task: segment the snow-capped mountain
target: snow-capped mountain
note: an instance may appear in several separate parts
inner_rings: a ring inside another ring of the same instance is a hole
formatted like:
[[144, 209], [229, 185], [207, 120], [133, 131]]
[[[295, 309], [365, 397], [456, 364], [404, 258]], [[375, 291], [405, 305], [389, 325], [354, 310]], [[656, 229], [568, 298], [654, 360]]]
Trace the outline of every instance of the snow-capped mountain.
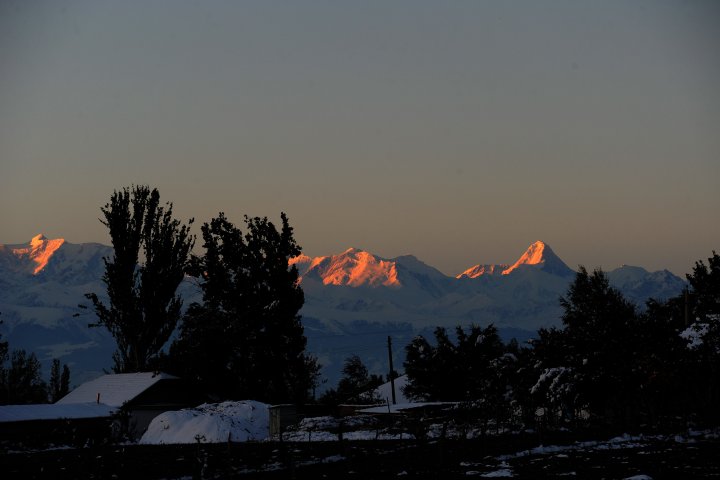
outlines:
[[515, 263], [511, 265], [503, 264], [481, 264], [471, 267], [460, 274], [455, 278], [477, 278], [484, 275], [508, 275], [519, 269], [530, 268], [539, 269], [552, 274], [562, 276], [572, 276], [575, 272], [566, 265], [552, 250], [548, 245], [541, 241], [536, 241], [527, 249]]
[[307, 282], [313, 280], [325, 285], [359, 287], [363, 286], [378, 287], [400, 288], [402, 284], [398, 278], [398, 270], [396, 262], [383, 259], [364, 251], [354, 248], [350, 248], [341, 254], [337, 255], [312, 258], [302, 256], [290, 261], [298, 266], [302, 281]]
[[61, 239], [48, 239], [38, 234], [26, 244], [0, 246], [0, 318], [3, 322], [0, 328], [4, 340], [9, 341], [11, 348], [22, 348], [35, 352], [43, 364], [45, 374], [49, 373], [49, 365], [53, 358], [58, 358], [72, 367], [74, 382], [79, 382], [109, 367], [112, 361], [106, 356], [114, 350], [114, 342], [104, 329], [90, 329], [86, 326], [94, 320], [85, 315], [74, 317], [79, 311], [78, 304], [85, 302], [84, 294], [93, 291], [104, 297], [101, 280], [104, 268], [102, 257], [112, 255], [112, 247], [94, 243], [73, 244]]
[[[529, 337], [540, 327], [559, 323], [560, 313], [558, 298], [565, 293], [574, 273], [544, 242], [534, 242], [513, 264], [475, 265], [456, 277], [448, 276], [411, 255], [387, 259], [356, 248], [334, 255], [316, 257], [300, 256], [290, 261], [298, 270], [306, 301], [301, 312], [310, 350], [318, 356], [332, 385], [346, 356], [359, 352], [372, 371], [385, 371], [386, 337], [392, 335], [396, 343], [395, 360], [399, 366], [403, 360], [403, 347], [417, 333], [429, 335], [435, 327], [494, 323], [505, 337]], [[93, 291], [103, 297], [103, 257], [112, 257], [112, 248], [96, 243], [75, 244], [38, 235], [23, 245], [0, 245], [0, 331], [11, 346], [36, 352], [46, 366], [55, 357], [70, 365], [74, 384], [110, 368], [114, 341], [104, 329], [86, 327], [95, 320], [90, 311], [79, 309], [78, 304], [87, 303], [83, 294]], [[609, 280], [631, 299], [642, 304], [648, 297], [665, 298], [679, 293], [686, 283], [668, 271], [648, 272], [640, 267], [624, 267], [608, 272]], [[197, 287], [188, 281], [180, 288], [186, 304], [199, 299]]]
[[685, 287], [685, 282], [667, 270], [662, 270], [650, 272], [641, 267], [624, 265], [607, 273], [608, 278], [611, 284], [623, 292], [626, 298], [633, 301], [638, 304], [641, 304], [649, 298], [664, 299], [677, 295], [679, 291]]

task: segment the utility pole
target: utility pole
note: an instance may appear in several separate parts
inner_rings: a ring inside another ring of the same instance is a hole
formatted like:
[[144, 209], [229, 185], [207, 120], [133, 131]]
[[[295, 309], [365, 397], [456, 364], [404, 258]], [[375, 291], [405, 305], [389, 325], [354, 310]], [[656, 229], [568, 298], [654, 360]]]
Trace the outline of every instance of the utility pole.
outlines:
[[391, 386], [392, 398], [392, 402], [394, 406], [396, 403], [396, 399], [394, 377], [394, 373], [392, 351], [392, 344], [390, 335], [388, 338], [388, 346], [389, 364], [390, 370], [389, 374]]

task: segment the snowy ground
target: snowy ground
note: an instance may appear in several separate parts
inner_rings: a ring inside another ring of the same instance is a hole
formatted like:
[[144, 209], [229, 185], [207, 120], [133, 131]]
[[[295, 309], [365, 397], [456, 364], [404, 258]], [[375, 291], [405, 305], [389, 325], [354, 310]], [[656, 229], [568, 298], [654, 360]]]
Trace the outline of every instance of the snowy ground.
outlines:
[[387, 479], [400, 477], [457, 479], [464, 478], [563, 479], [568, 478], [654, 480], [669, 478], [704, 478], [720, 476], [720, 439], [716, 431], [691, 432], [680, 435], [623, 436], [603, 441], [561, 442], [559, 436], [545, 446], [536, 446], [537, 435], [509, 435], [469, 440], [336, 441], [318, 442], [246, 442], [217, 444], [133, 445], [102, 445], [73, 449], [33, 451], [6, 451], [0, 458], [0, 470], [5, 478], [50, 478], [57, 480], [76, 478], [113, 478], [154, 479], [207, 478], [211, 479], [242, 478], [278, 479], [283, 478]]
[[[166, 412], [155, 418], [139, 443], [148, 445], [167, 444], [219, 443], [251, 441], [281, 440], [269, 437], [269, 406], [256, 401], [247, 400], [236, 402], [225, 402], [218, 404], [204, 404], [196, 408]], [[338, 418], [329, 416], [306, 418], [297, 425], [288, 428], [282, 435], [282, 441], [307, 442], [335, 441], [340, 439], [351, 440], [410, 440], [420, 436], [424, 438], [474, 438], [483, 435], [481, 430], [447, 424], [419, 423], [415, 420], [405, 421], [403, 417], [382, 415], [389, 410], [387, 406], [365, 409], [366, 414]], [[420, 404], [393, 405], [390, 410], [394, 413], [415, 407], [441, 404]]]
[[266, 404], [252, 401], [200, 405], [193, 409], [164, 413], [155, 419], [139, 444], [107, 445], [87, 445], [83, 448], [49, 448], [33, 450], [1, 447], [0, 470], [5, 478], [129, 478], [139, 479], [192, 478], [393, 478], [401, 477], [434, 478], [608, 478], [639, 480], [720, 476], [720, 430], [688, 431], [670, 435], [623, 435], [603, 440], [577, 441], [577, 435], [570, 432], [545, 432], [542, 439], [533, 431], [495, 433], [448, 423], [421, 422], [416, 418], [394, 415], [359, 415], [342, 418], [328, 417], [308, 418], [284, 432], [282, 438], [269, 438], [269, 410]]

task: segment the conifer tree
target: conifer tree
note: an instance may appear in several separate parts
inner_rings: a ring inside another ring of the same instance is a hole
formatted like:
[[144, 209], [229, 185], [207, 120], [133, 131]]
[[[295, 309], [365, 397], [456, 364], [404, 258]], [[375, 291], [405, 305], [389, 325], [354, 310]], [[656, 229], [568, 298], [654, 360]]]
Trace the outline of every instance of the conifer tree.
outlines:
[[688, 368], [685, 375], [692, 380], [693, 400], [694, 406], [703, 419], [718, 423], [720, 416], [717, 406], [720, 401], [720, 256], [714, 250], [712, 257], [708, 258], [707, 266], [702, 260], [696, 262], [692, 273], [686, 276], [691, 287], [684, 299], [677, 299], [676, 303], [683, 302], [689, 326], [682, 334], [687, 343]]
[[70, 390], [70, 371], [68, 366], [64, 363], [62, 370], [60, 381], [60, 389], [58, 398], [62, 398], [68, 394]]
[[418, 335], [406, 348], [406, 360], [404, 365], [408, 380], [404, 393], [414, 398], [435, 401], [455, 401], [459, 400], [480, 401], [497, 405], [506, 385], [501, 372], [502, 363], [501, 358], [505, 352], [504, 346], [498, 335], [497, 330], [493, 325], [484, 328], [472, 325], [468, 333], [461, 327], [456, 328], [457, 344], [452, 343], [445, 328], [439, 327], [434, 331], [435, 345], [431, 345], [424, 337]]
[[105, 272], [102, 279], [107, 289], [109, 305], [104, 304], [94, 292], [85, 295], [92, 302], [98, 321], [94, 326], [105, 326], [117, 342], [114, 369], [116, 373], [136, 372], [147, 370], [174, 330], [181, 315], [182, 300], [175, 292], [183, 279], [194, 240], [189, 231], [189, 227], [173, 218], [172, 203], [161, 205], [159, 191], [145, 186], [133, 186], [113, 193], [109, 202], [101, 210], [105, 219], [101, 221], [109, 230], [114, 252], [113, 259], [104, 258]]
[[55, 403], [69, 392], [69, 379], [70, 373], [67, 365], [63, 364], [61, 371], [60, 362], [58, 359], [53, 359], [51, 369], [50, 381], [48, 387], [48, 394], [51, 403]]
[[576, 383], [575, 389], [580, 406], [586, 406], [594, 416], [610, 422], [623, 421], [631, 417], [629, 407], [636, 404], [638, 389], [641, 382], [638, 371], [634, 366], [637, 362], [639, 321], [635, 306], [623, 297], [620, 291], [609, 285], [609, 280], [602, 270], [598, 269], [589, 274], [584, 267], [580, 267], [575, 279], [569, 287], [566, 296], [561, 298], [560, 303], [563, 310], [562, 321], [565, 328], [562, 335], [566, 350], [563, 366], [572, 370]]
[[[6, 366], [5, 366], [8, 359], [8, 341], [2, 341], [2, 334], [0, 334], [0, 404], [6, 404], [8, 397], [8, 372]], [[0, 320], [0, 324], [2, 324], [2, 320]]]
[[21, 349], [19, 350], [13, 350], [10, 360], [10, 366], [7, 372], [7, 396], [5, 400], [6, 404], [22, 404], [47, 403], [48, 397], [47, 386], [42, 379], [41, 364], [33, 352], [29, 356], [25, 350]]
[[53, 359], [51, 368], [50, 381], [48, 387], [49, 393], [49, 398], [51, 403], [55, 403], [60, 397], [60, 374], [60, 361], [57, 359]]

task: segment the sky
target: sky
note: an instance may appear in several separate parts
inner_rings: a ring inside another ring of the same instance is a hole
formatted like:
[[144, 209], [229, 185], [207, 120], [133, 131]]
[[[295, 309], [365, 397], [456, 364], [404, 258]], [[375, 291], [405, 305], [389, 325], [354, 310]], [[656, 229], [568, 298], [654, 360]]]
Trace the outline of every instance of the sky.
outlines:
[[286, 211], [305, 255], [334, 255], [354, 246], [387, 258], [409, 253], [452, 276], [477, 263], [513, 263], [533, 241], [544, 240], [569, 266], [612, 269], [626, 263], [683, 274], [720, 247], [720, 2], [712, 1], [365, 1], [240, 2], [232, 1], [0, 1], [0, 243], [24, 243], [38, 233], [76, 243], [110, 241], [98, 217], [113, 191], [137, 183], [156, 187], [180, 219], [196, 218], [195, 230], [222, 211], [238, 225], [245, 214], [276, 219]]

